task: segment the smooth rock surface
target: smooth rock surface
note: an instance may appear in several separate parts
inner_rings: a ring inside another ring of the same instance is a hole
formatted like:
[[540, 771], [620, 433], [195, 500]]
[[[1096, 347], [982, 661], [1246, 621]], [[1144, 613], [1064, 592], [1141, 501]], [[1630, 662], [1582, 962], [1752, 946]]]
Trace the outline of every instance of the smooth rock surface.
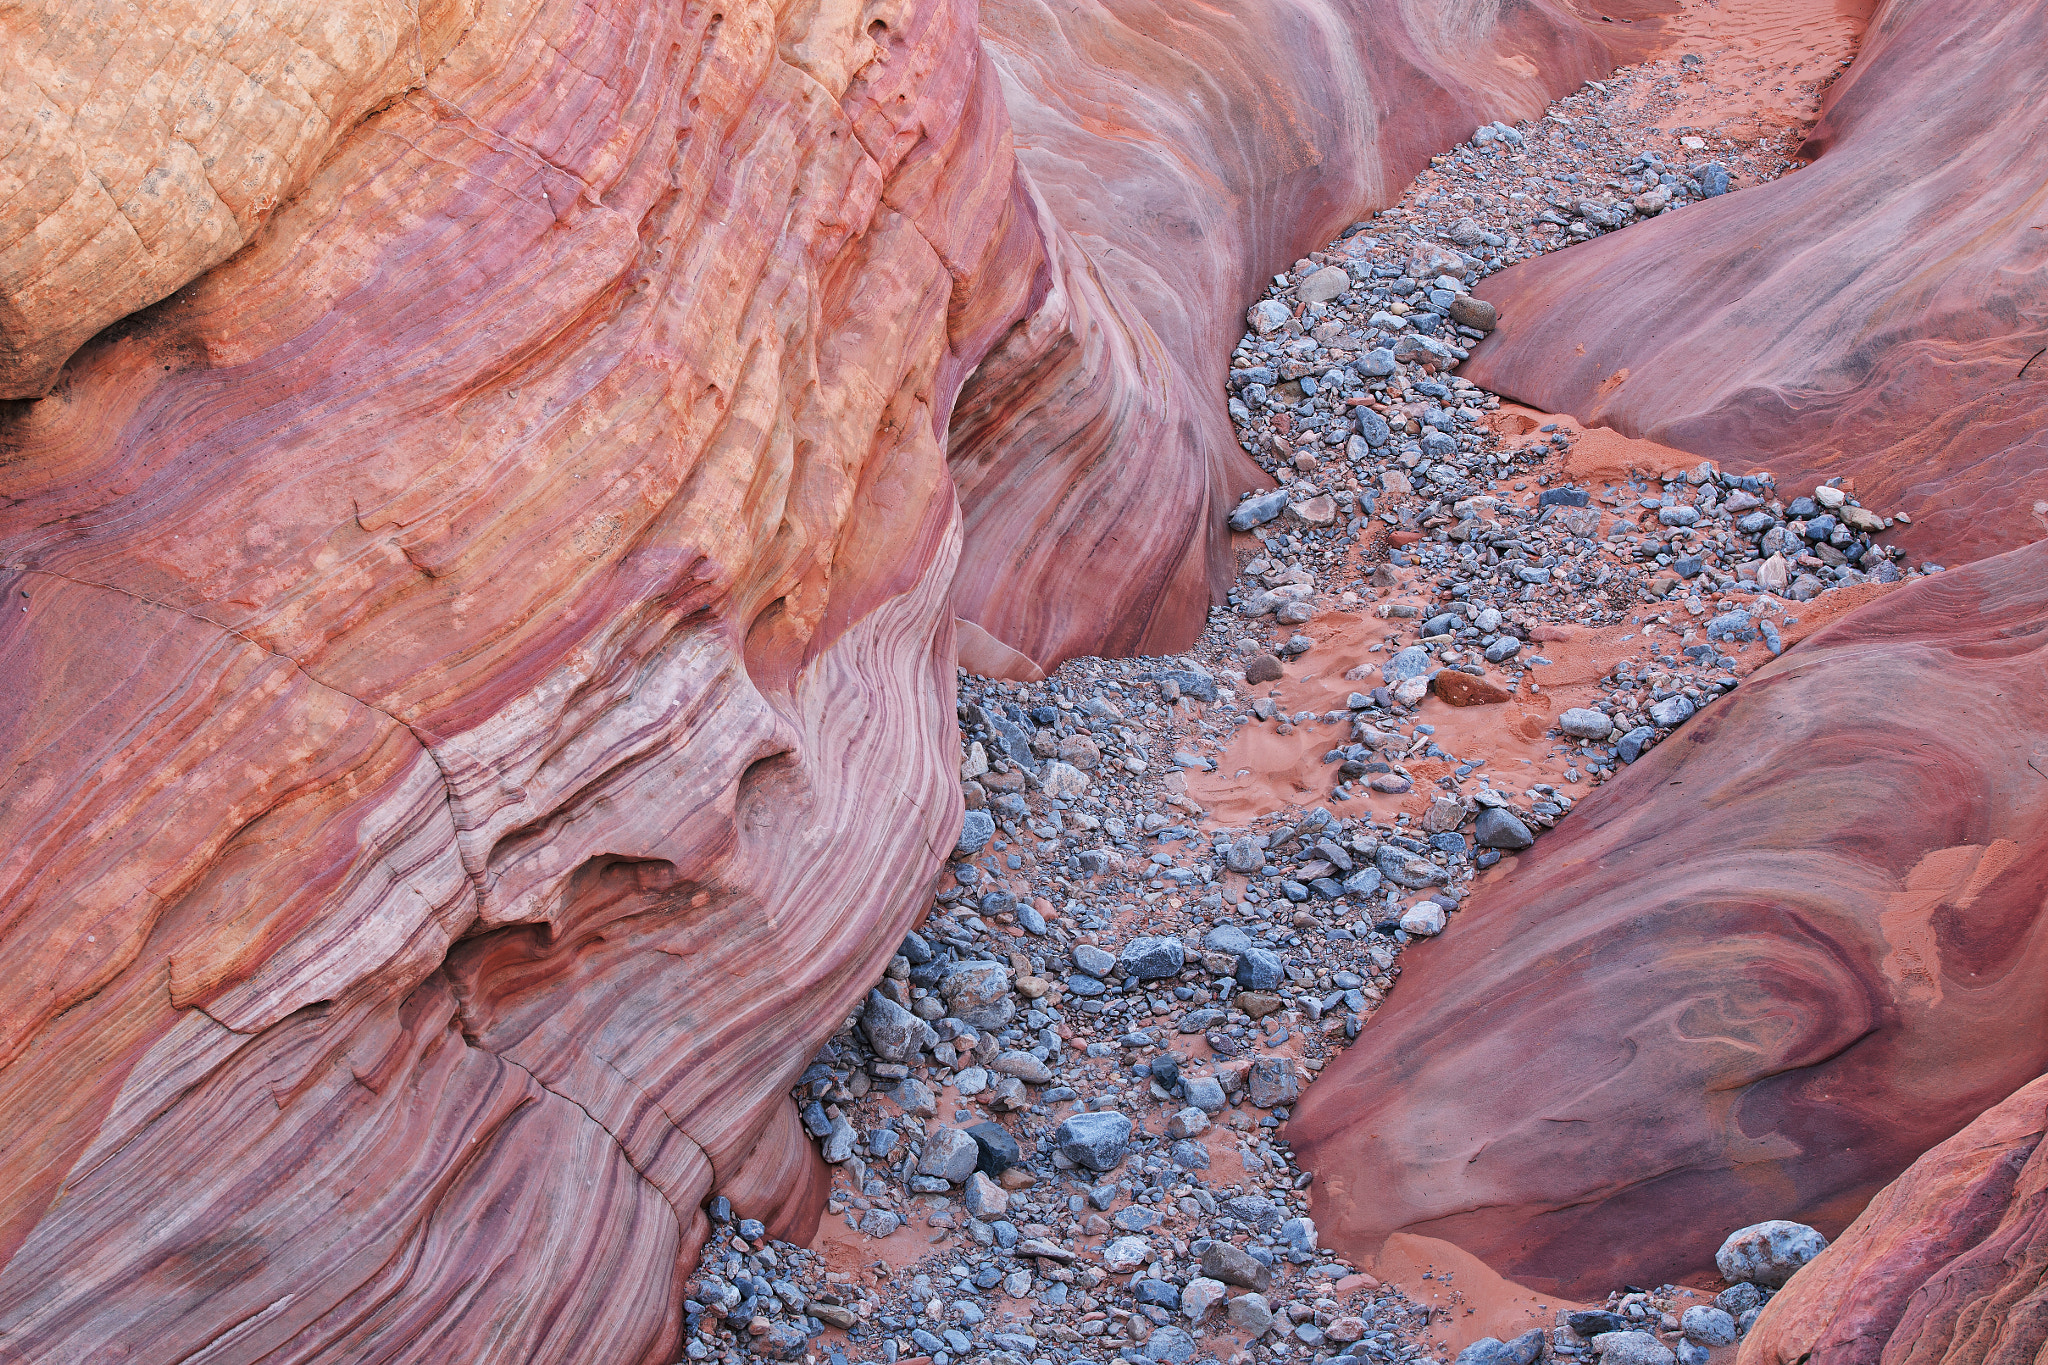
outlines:
[[1871, 1365], [1894, 1360], [1969, 1363], [2037, 1354], [2048, 1337], [2036, 1307], [2048, 1285], [2048, 1228], [2042, 1217], [2048, 1198], [2048, 1076], [2032, 1081], [1923, 1156], [1874, 1198], [1850, 1226], [1767, 1305], [1743, 1343], [1739, 1365], [1793, 1365], [1801, 1359]]
[[1498, 306], [1503, 322], [1460, 372], [1484, 387], [1552, 411], [1718, 459], [1768, 467], [1791, 489], [1850, 475], [1865, 507], [1908, 510], [1914, 525], [1898, 539], [1919, 557], [1951, 564], [2017, 547], [2048, 535], [2048, 389], [2040, 382], [2048, 339], [2048, 278], [2040, 271], [2041, 230], [2033, 196], [2048, 173], [2048, 144], [2032, 135], [2048, 118], [2048, 85], [2041, 82], [2039, 35], [2048, 30], [2048, 0], [1981, 8], [1942, 0], [1886, 0], [1877, 6], [1853, 65], [1828, 89], [1822, 118], [1801, 150], [1810, 167], [1513, 267], [1486, 279], [1479, 291]]
[[1837, 1234], [1883, 1184], [1984, 1109], [2048, 1068], [2048, 1040], [2031, 1024], [2048, 1005], [2048, 980], [2026, 966], [2048, 948], [2041, 896], [2048, 863], [2048, 543], [1908, 584], [1838, 619], [1689, 721], [1682, 741], [1662, 744], [1589, 796], [1504, 879], [1467, 902], [1460, 931], [1415, 957], [1371, 1028], [1306, 1093], [1289, 1126], [1299, 1154], [1317, 1173], [1316, 1218], [1330, 1244], [1364, 1255], [1397, 1230], [1445, 1239], [1543, 1292], [1591, 1293], [1708, 1264], [1730, 1227], [1782, 1216]]

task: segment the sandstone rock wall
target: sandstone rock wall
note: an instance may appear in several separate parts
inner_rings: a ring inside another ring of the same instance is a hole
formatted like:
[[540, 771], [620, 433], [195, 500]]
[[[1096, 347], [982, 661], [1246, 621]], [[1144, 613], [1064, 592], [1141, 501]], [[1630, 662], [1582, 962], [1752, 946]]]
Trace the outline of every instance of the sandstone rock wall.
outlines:
[[[1436, 151], [1460, 141], [1488, 117], [1533, 118], [1549, 100], [1654, 42], [1660, 4], [1622, 1], [1584, 8], [1477, 0], [1326, 0], [1201, 8], [1170, 0], [1110, 4], [993, 0], [983, 6], [983, 32], [1014, 123], [1023, 186], [1045, 231], [1044, 283], [1034, 305], [967, 383], [954, 419], [948, 458], [960, 493], [965, 541], [956, 592], [961, 614], [1044, 669], [1076, 654], [1165, 652], [1183, 646], [1228, 582], [1222, 517], [1242, 490], [1268, 481], [1239, 448], [1216, 394], [1263, 278], [1323, 244], [1370, 206], [1390, 203]], [[1601, 10], [1635, 22], [1599, 23]]]
[[2038, 55], [2048, 16], [2043, 0], [1984, 8], [1930, 0], [1887, 0], [1878, 7], [1854, 67], [1834, 85], [1806, 152], [1818, 158], [1807, 169], [1506, 270], [1478, 291], [1498, 306], [1503, 322], [1461, 372], [1496, 392], [1720, 460], [1751, 459], [1798, 484], [1849, 475], [1866, 505], [1904, 508], [1916, 521], [1904, 544], [1947, 565], [2018, 547], [2048, 535], [2048, 221], [2048, 143], [2036, 134], [2048, 114]]
[[[965, 3], [626, 6], [603, 0], [455, 0], [426, 10], [13, 11], [5, 20], [12, 184], [0, 245], [4, 377], [0, 746], [8, 776], [0, 832], [0, 1359], [669, 1361], [709, 1191], [788, 1233], [810, 1226], [822, 1187], [785, 1092], [917, 916], [959, 817], [952, 687], [956, 613], [1031, 659], [1176, 641], [1206, 609], [1215, 504], [1237, 477], [1213, 384], [1245, 282], [1319, 239], [1439, 133], [1534, 105], [1607, 51], [1558, 11], [1482, 1], [1329, 5], [1288, 18], [1074, 7], [1051, 17], [1089, 40], [1040, 70], [1027, 9], [983, 42]], [[1289, 38], [1292, 67], [1245, 91], [1200, 84], [1214, 25]], [[1264, 153], [1342, 49], [1411, 55], [1347, 66], [1322, 123]]]
[[1838, 1240], [1796, 1276], [1767, 1308], [1742, 1346], [1741, 1365], [1876, 1365], [1880, 1362], [1970, 1362], [2037, 1359], [2048, 1339], [2048, 1155], [2040, 1145], [2048, 1132], [2048, 1077], [2030, 1083], [1919, 1159], [1871, 1202]]
[[1403, 1230], [1451, 1241], [1516, 1281], [1566, 1296], [1674, 1277], [1706, 1267], [1729, 1229], [1776, 1216], [1813, 1223], [1832, 1237], [1916, 1157], [2048, 1069], [2048, 920], [2048, 725], [2048, 542], [1902, 587], [1818, 632], [1580, 803], [1569, 820], [1465, 905], [1455, 932], [1407, 957], [1401, 988], [1305, 1098], [1290, 1126], [1301, 1158], [1319, 1172], [1317, 1220], [1337, 1245], [1362, 1255]]

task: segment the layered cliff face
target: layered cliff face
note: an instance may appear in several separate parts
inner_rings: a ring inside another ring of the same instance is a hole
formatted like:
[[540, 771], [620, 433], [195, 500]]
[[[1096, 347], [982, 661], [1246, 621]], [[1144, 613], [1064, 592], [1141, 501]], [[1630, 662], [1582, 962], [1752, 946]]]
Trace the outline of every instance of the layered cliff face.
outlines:
[[1849, 475], [1866, 502], [1907, 509], [1916, 525], [1904, 542], [1925, 557], [1952, 564], [2021, 546], [2048, 534], [2048, 170], [2048, 145], [2036, 134], [2048, 111], [2038, 58], [2048, 7], [2038, 1], [1985, 8], [1924, 0], [1888, 0], [1878, 7], [1854, 66], [1834, 87], [1806, 150], [1815, 163], [1791, 175], [1502, 272], [1478, 292], [1497, 304], [1503, 322], [1462, 371], [1493, 391], [1717, 459], [1736, 450], [1798, 483]]
[[1784, 1216], [1836, 1232], [1914, 1158], [2048, 1068], [2048, 977], [2048, 726], [2048, 543], [1898, 589], [1814, 635], [1579, 804], [1571, 819], [1467, 904], [1457, 931], [1417, 954], [1370, 1030], [1311, 1089], [1290, 1125], [1297, 1151], [1318, 1171], [1318, 1222], [1340, 1247], [1368, 1254], [1395, 1231], [1446, 1239], [1528, 1286], [1567, 1295], [1699, 1270], [1730, 1228]]
[[[531, 3], [477, 9], [430, 77], [356, 126], [242, 253], [75, 355], [54, 395], [7, 414], [5, 938], [10, 957], [0, 1054], [0, 1319], [12, 1359], [180, 1358], [211, 1343], [237, 1359], [669, 1360], [675, 1347], [677, 1270], [693, 1254], [710, 1190], [788, 1231], [815, 1215], [815, 1156], [797, 1132], [786, 1086], [901, 936], [958, 823], [949, 586], [959, 535], [940, 444], [962, 339], [988, 323], [957, 303], [950, 244], [920, 221], [954, 215], [973, 245], [997, 237], [1014, 179], [969, 15], [945, 4], [889, 14]], [[943, 213], [906, 193], [937, 158], [952, 196]]]
[[1743, 1345], [1740, 1365], [1791, 1365], [1810, 1360], [1835, 1365], [1876, 1365], [1880, 1362], [1970, 1362], [2038, 1359], [2048, 1336], [2048, 1151], [2048, 1077], [2029, 1084], [1926, 1154], [1874, 1199], [1844, 1234], [1774, 1298]]
[[[1306, 19], [1068, 9], [1064, 66], [1021, 8], [984, 50], [968, 4], [668, 6], [514, 0], [465, 6], [204, 12], [14, 14], [7, 19], [10, 202], [0, 251], [4, 376], [0, 739], [8, 770], [0, 877], [0, 1358], [25, 1359], [668, 1361], [709, 1191], [791, 1233], [815, 1216], [818, 1179], [785, 1091], [918, 915], [959, 816], [951, 694], [956, 612], [1028, 661], [1178, 639], [1206, 610], [1215, 499], [1238, 479], [1197, 331], [1243, 306], [1229, 290], [1314, 242], [1440, 134], [1535, 106], [1606, 53], [1569, 15], [1484, 1], [1322, 7]], [[1297, 37], [1294, 70], [1185, 99], [1217, 29]], [[1398, 112], [1297, 125], [1331, 51], [1355, 55], [1329, 97]], [[1088, 100], [1134, 87], [1168, 93], [1128, 127]], [[954, 592], [964, 506], [970, 569]], [[1011, 108], [1034, 148], [1019, 167]]]

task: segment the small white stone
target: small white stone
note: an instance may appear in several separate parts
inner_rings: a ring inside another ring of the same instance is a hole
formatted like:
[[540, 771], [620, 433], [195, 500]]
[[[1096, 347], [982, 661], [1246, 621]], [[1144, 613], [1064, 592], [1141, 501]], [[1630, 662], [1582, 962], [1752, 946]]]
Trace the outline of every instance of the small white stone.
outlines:
[[1408, 910], [1400, 919], [1400, 927], [1409, 934], [1420, 936], [1435, 936], [1443, 931], [1447, 923], [1447, 916], [1442, 906], [1434, 901], [1426, 901]]

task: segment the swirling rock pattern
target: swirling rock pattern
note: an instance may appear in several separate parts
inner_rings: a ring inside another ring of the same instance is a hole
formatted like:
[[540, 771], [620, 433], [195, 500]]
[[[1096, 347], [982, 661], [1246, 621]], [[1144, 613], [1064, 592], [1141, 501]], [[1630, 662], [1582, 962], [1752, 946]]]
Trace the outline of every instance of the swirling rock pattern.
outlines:
[[2048, 915], [2048, 542], [1912, 584], [1847, 615], [1762, 671], [1581, 804], [1568, 822], [1469, 903], [1456, 930], [1417, 955], [1371, 1029], [1313, 1087], [1290, 1126], [1297, 1149], [1318, 1173], [1318, 1221], [1339, 1244], [1367, 1255], [1397, 1230], [1449, 1240], [1521, 1283], [1562, 1295], [1702, 1269], [1727, 1230], [1774, 1216], [1811, 1223], [1832, 1236], [1914, 1158], [2048, 1068]]
[[2048, 117], [2039, 36], [2048, 25], [2048, 2], [1979, 7], [1928, 0], [1884, 0], [1852, 69], [1834, 86], [1804, 154], [1818, 157], [1807, 169], [1495, 274], [1478, 292], [1497, 306], [1503, 322], [1461, 371], [1480, 384], [1539, 406], [1722, 460], [1737, 452], [1799, 483], [1848, 474], [1866, 505], [1903, 508], [1916, 522], [1901, 542], [1946, 564], [2014, 548], [2048, 535], [2048, 253], [2048, 145], [2032, 134]]
[[1222, 518], [1240, 490], [1269, 482], [1237, 446], [1216, 389], [1264, 276], [1326, 242], [1370, 205], [1391, 203], [1436, 150], [1459, 142], [1488, 117], [1534, 118], [1551, 99], [1655, 40], [1658, 0], [1617, 0], [1581, 8], [1640, 23], [1588, 23], [1566, 7], [1476, 0], [1353, 0], [1199, 8], [1174, 0], [1111, 5], [993, 0], [983, 6], [984, 36], [1011, 110], [1025, 193], [1045, 231], [1045, 264], [1031, 311], [980, 364], [954, 415], [948, 458], [960, 494], [965, 542], [955, 591], [961, 614], [1044, 670], [1075, 654], [1167, 652], [1190, 640], [1230, 579]]
[[[10, 180], [0, 264], [0, 1359], [668, 1361], [707, 1193], [801, 1236], [822, 1195], [786, 1089], [918, 914], [959, 819], [952, 672], [956, 614], [1021, 660], [1190, 632], [1205, 605], [1225, 455], [1214, 390], [1196, 402], [1197, 329], [1242, 303], [1145, 298], [1109, 256], [1155, 242], [1193, 259], [1150, 277], [1223, 292], [1367, 206], [1366, 168], [1483, 117], [1527, 111], [1604, 60], [1603, 40], [1544, 6], [1405, 1], [1316, 8], [1298, 68], [1218, 90], [1160, 133], [1160, 110], [1130, 140], [1185, 137], [1140, 203], [1140, 153], [1057, 166], [1060, 106], [1027, 78], [1030, 10], [985, 47], [959, 0], [792, 6], [509, 0], [416, 9], [9, 13]], [[1214, 25], [1281, 32], [1273, 16], [1162, 9], [1139, 26], [1078, 6], [1057, 17], [1081, 42], [1071, 91], [1191, 81]], [[1344, 94], [1408, 113], [1315, 126], [1413, 141], [1374, 160], [1292, 132], [1275, 165], [1251, 175], [1320, 62], [1370, 28], [1388, 66], [1353, 63]], [[1020, 168], [1012, 104], [1035, 119], [1039, 165]], [[1072, 149], [1121, 136], [1093, 109]], [[1199, 252], [1173, 226], [1219, 213]]]
[[1874, 1199], [1835, 1244], [1799, 1273], [1766, 1309], [1743, 1345], [1739, 1365], [1869, 1365], [1907, 1361], [1965, 1365], [1992, 1360], [2035, 1360], [2048, 1342], [2048, 1153], [2048, 1077], [2023, 1088], [1925, 1155]]

